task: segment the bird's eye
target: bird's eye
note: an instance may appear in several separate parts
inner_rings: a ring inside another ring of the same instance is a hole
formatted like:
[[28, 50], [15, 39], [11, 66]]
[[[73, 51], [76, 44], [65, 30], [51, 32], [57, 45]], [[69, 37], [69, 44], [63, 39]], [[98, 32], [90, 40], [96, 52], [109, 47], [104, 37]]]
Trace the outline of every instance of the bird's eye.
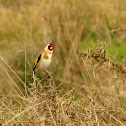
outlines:
[[52, 46], [48, 46], [49, 51], [50, 50], [53, 50], [53, 47]]

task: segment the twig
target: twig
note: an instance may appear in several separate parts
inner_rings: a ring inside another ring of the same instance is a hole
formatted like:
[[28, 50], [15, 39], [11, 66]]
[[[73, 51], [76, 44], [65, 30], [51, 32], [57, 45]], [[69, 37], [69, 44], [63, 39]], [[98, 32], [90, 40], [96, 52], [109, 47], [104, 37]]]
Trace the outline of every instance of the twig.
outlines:
[[99, 105], [97, 106], [104, 110], [104, 112], [110, 116], [112, 117], [110, 118], [112, 118], [122, 125], [123, 126], [125, 126], [121, 121], [117, 119], [112, 115], [110, 114], [97, 103], [92, 97], [88, 95], [89, 98], [97, 105]]
[[65, 111], [66, 113], [67, 111], [68, 110], [70, 105], [75, 97], [77, 93], [83, 84], [85, 82], [81, 83], [75, 92], [74, 95], [70, 101]]
[[7, 125], [9, 123], [17, 117], [18, 117], [22, 114], [35, 107], [39, 105], [44, 103], [45, 101], [38, 103], [32, 106], [21, 112], [15, 116], [13, 118], [2, 125], [3, 126]]

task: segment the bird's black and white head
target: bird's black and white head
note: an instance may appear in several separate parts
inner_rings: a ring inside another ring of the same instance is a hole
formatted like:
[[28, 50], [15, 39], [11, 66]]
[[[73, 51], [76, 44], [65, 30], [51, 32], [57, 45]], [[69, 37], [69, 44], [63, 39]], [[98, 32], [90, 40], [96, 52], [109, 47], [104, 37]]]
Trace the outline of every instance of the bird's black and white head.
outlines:
[[45, 48], [46, 51], [48, 51], [52, 52], [54, 47], [55, 46], [51, 43], [49, 44], [47, 44]]

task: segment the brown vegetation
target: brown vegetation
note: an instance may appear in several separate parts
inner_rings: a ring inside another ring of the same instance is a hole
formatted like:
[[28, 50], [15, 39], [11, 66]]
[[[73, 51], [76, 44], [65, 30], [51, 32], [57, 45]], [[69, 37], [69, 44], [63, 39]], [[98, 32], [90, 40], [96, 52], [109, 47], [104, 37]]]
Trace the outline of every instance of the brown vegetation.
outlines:
[[[125, 32], [125, 21], [126, 16], [125, 14], [126, 10], [125, 8], [126, 2], [122, 0], [115, 1], [111, 0], [106, 1], [102, 0], [63, 0], [65, 1], [57, 0], [54, 1], [50, 0], [37, 0], [39, 1], [27, 0], [22, 1], [14, 0], [2, 0], [0, 4], [0, 72], [0, 125], [7, 126], [11, 125], [16, 126], [57, 126], [117, 126], [125, 126], [126, 124], [126, 61], [125, 57], [122, 58], [122, 62], [118, 60], [116, 56], [109, 53], [108, 47], [115, 44], [120, 45], [117, 47], [122, 47], [121, 52], [119, 52], [119, 57], [123, 53], [125, 53], [125, 41], [126, 37]], [[44, 77], [41, 73], [38, 73], [33, 81], [30, 79], [32, 75], [32, 69], [36, 55], [47, 42], [53, 42], [55, 47], [54, 50], [53, 61], [49, 68], [49, 72]], [[93, 45], [89, 44], [93, 41]], [[114, 52], [114, 48], [110, 49]]]

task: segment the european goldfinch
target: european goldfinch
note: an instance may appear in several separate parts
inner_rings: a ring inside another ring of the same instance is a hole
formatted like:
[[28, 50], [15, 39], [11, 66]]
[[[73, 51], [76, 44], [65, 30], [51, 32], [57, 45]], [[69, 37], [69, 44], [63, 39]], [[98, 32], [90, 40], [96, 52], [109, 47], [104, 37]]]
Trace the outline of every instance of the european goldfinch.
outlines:
[[52, 58], [53, 52], [53, 48], [54, 48], [53, 44], [49, 43], [51, 44], [47, 44], [44, 50], [41, 51], [38, 55], [38, 57], [35, 61], [33, 71], [33, 75], [39, 70], [45, 69], [50, 65]]

